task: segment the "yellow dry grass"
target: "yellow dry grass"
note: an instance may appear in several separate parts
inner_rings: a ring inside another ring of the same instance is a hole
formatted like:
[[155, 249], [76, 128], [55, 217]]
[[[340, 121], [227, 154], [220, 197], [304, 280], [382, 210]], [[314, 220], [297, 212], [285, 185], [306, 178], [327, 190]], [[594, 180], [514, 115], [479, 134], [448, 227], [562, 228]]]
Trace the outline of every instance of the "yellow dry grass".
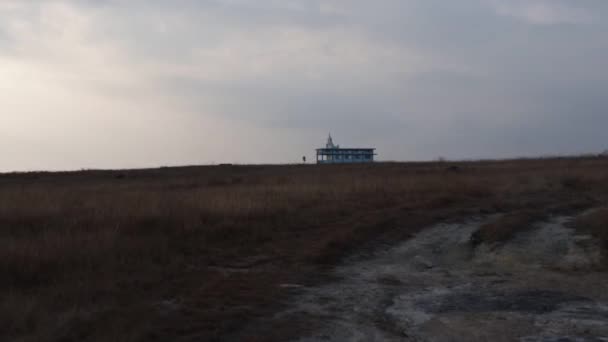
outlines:
[[[392, 163], [369, 165], [318, 166], [215, 166], [123, 171], [92, 171], [53, 174], [41, 173], [0, 175], [0, 340], [63, 340], [68, 341], [143, 340], [193, 336], [220, 338], [240, 322], [268, 311], [276, 299], [275, 282], [296, 277], [295, 270], [314, 273], [318, 264], [331, 263], [363, 242], [388, 234], [401, 237], [424, 223], [478, 213], [507, 212], [533, 208], [546, 211], [565, 210], [593, 205], [604, 200], [608, 194], [608, 160], [599, 158], [575, 158], [461, 163]], [[276, 260], [268, 273], [228, 275], [216, 272], [213, 267], [228, 265], [260, 254]], [[167, 313], [158, 307], [160, 302], [179, 299], [181, 309]]]

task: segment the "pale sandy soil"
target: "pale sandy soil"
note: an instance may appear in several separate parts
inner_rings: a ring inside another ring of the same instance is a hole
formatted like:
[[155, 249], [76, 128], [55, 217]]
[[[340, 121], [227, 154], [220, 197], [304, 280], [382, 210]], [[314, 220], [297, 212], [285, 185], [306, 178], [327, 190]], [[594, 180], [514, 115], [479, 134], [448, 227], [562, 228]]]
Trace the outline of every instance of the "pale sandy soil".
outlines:
[[608, 341], [608, 273], [596, 271], [601, 252], [597, 243], [591, 236], [578, 235], [567, 227], [568, 217], [559, 217], [543, 223], [501, 245], [482, 245], [474, 248], [469, 241], [471, 235], [485, 220], [477, 219], [464, 224], [442, 224], [425, 230], [401, 244], [373, 254], [354, 256], [333, 272], [337, 280], [319, 287], [294, 289], [300, 292], [289, 308], [277, 315], [274, 319], [306, 322], [312, 329], [298, 341]]

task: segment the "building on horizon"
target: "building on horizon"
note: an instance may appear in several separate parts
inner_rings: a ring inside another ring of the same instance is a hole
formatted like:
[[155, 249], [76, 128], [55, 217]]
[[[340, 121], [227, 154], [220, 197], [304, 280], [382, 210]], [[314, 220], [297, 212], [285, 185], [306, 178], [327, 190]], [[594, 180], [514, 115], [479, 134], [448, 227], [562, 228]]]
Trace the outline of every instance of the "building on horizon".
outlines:
[[375, 155], [375, 148], [342, 148], [338, 145], [335, 145], [330, 133], [325, 148], [320, 148], [316, 150], [316, 158], [317, 164], [331, 164], [354, 163], [373, 163]]

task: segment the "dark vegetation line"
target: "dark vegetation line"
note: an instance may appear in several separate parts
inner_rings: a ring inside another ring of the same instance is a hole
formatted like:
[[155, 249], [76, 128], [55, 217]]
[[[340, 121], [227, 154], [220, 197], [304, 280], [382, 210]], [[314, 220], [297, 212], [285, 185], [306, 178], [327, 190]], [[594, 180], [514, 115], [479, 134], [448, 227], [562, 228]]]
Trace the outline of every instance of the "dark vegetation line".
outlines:
[[[604, 158], [551, 159], [446, 163], [381, 163], [373, 165], [309, 166], [214, 166], [137, 170], [10, 174], [0, 175], [0, 323], [0, 340], [39, 341], [139, 341], [239, 339], [256, 320], [277, 310], [290, 292], [278, 285], [288, 283], [311, 283], [323, 281], [322, 270], [336, 264], [345, 255], [380, 241], [389, 243], [403, 240], [420, 229], [439, 221], [466, 219], [472, 215], [504, 213], [503, 218], [482, 230], [479, 241], [498, 241], [509, 238], [516, 230], [543, 215], [585, 209], [605, 204], [608, 197], [608, 160]], [[580, 226], [607, 241], [605, 231], [606, 214], [595, 214], [581, 220]], [[298, 329], [289, 327], [270, 327], [262, 340], [283, 339]]]

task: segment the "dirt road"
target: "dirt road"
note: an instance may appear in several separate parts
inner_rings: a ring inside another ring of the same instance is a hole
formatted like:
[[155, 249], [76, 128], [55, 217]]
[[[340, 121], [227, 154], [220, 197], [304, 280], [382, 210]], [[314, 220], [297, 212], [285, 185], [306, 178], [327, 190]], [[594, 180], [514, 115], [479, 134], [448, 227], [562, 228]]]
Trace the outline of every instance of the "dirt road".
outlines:
[[298, 341], [608, 341], [608, 274], [595, 271], [601, 252], [596, 241], [589, 236], [578, 235], [566, 226], [570, 218], [558, 217], [541, 224], [503, 244], [472, 246], [470, 236], [485, 220], [476, 219], [464, 224], [443, 224], [425, 230], [406, 242], [370, 256], [355, 256], [333, 271], [337, 281], [315, 288], [302, 288], [292, 305], [274, 319], [304, 321], [312, 328]]

